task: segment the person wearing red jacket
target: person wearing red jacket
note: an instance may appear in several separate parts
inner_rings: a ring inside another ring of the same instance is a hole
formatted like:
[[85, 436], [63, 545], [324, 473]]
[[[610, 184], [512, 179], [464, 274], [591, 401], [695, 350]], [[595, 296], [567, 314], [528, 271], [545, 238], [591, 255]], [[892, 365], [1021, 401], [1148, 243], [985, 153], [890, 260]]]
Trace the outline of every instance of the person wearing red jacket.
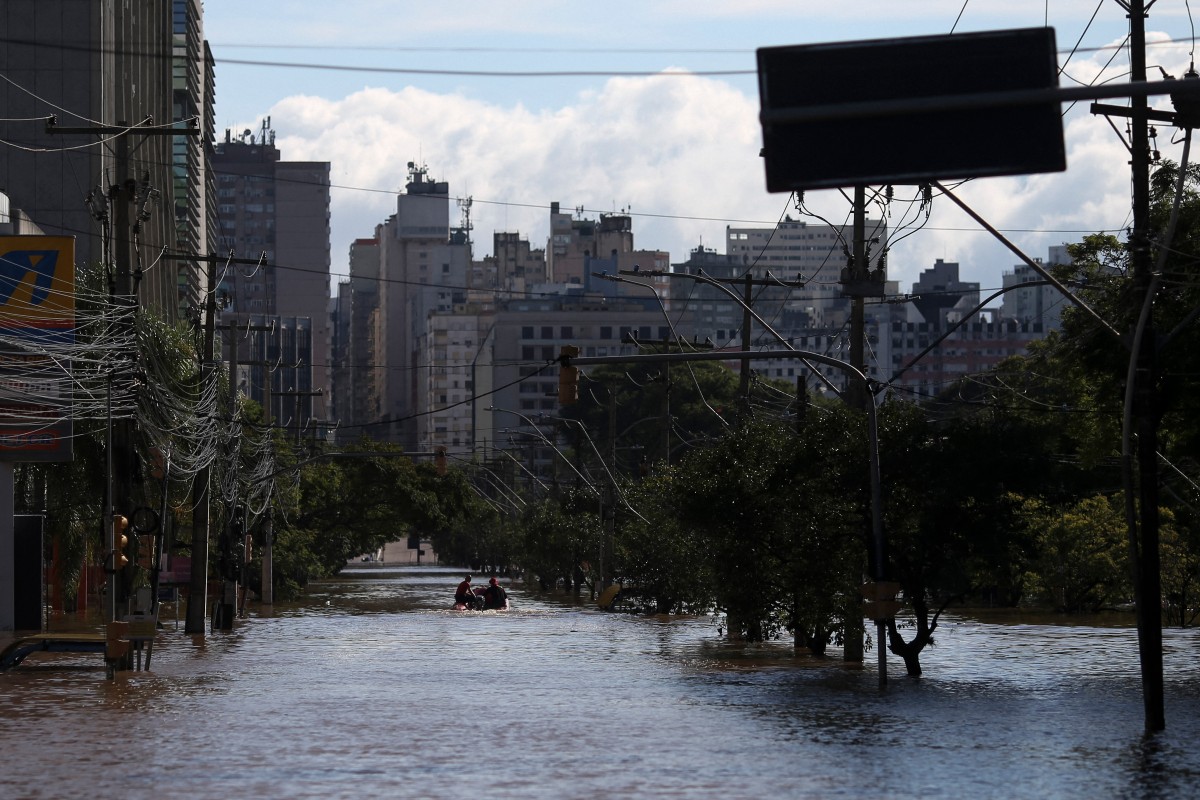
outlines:
[[471, 586], [472, 575], [467, 574], [465, 578], [458, 586], [455, 593], [455, 599], [456, 603], [464, 605], [469, 609], [477, 607], [480, 603], [480, 599], [474, 593]]

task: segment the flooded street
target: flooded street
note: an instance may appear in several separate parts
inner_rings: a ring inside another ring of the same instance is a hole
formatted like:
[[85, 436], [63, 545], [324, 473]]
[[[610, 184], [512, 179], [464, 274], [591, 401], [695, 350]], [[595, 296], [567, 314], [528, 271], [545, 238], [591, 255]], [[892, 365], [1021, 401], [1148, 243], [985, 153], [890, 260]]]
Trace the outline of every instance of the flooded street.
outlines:
[[427, 572], [345, 577], [313, 586], [302, 602], [236, 622], [235, 631], [194, 640], [167, 614], [150, 670], [106, 680], [99, 656], [36, 654], [0, 677], [0, 797], [56, 798], [95, 796], [176, 798], [589, 797], [1175, 798], [1200, 795], [1200, 632], [1165, 630], [1167, 688], [1166, 733], [1146, 742], [1133, 627], [1074, 627], [954, 618], [944, 620], [937, 647], [924, 655], [925, 678], [910, 681], [897, 658], [889, 659], [892, 684], [880, 694], [871, 652], [866, 670], [792, 655], [787, 645], [743, 647], [723, 643], [712, 620], [615, 615], [531, 596], [515, 585], [509, 613], [449, 611], [457, 572]]

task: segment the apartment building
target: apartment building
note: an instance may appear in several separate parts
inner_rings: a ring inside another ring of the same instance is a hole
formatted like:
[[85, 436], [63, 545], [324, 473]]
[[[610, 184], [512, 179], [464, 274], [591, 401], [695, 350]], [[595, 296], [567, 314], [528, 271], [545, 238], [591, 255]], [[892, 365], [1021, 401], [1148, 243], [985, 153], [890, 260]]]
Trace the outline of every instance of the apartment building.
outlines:
[[[852, 225], [835, 226], [792, 220], [789, 215], [775, 227], [726, 227], [726, 254], [740, 259], [744, 273], [756, 278], [771, 278], [790, 285], [776, 289], [768, 288], [756, 294], [756, 308], [763, 317], [772, 318], [784, 314], [805, 316], [807, 328], [841, 328], [849, 318], [851, 301], [842, 295], [842, 272], [847, 266], [852, 247]], [[865, 224], [867, 243], [867, 260], [875, 266], [887, 248], [887, 221], [867, 218]]]
[[419, 449], [418, 417], [423, 410], [432, 364], [423, 358], [422, 347], [430, 315], [450, 313], [467, 301], [467, 285], [472, 262], [469, 238], [463, 228], [451, 229], [449, 183], [431, 179], [425, 166], [410, 162], [405, 192], [397, 196], [396, 213], [375, 229], [379, 263], [377, 323], [374, 329], [374, 365], [379, 404], [372, 437], [401, 444], [410, 449]]
[[[240, 327], [249, 342], [239, 343], [240, 359], [270, 360], [270, 352], [296, 353], [302, 360], [256, 365], [259, 371], [245, 389], [253, 400], [265, 402], [267, 376], [271, 381], [272, 416], [302, 431], [328, 422], [330, 322], [329, 316], [330, 234], [329, 162], [283, 162], [268, 118], [257, 133], [247, 130], [235, 137], [228, 130], [213, 152], [219, 226], [218, 251], [235, 253], [239, 258], [262, 257], [258, 265], [232, 265], [220, 271], [217, 290], [221, 306], [221, 325]], [[232, 342], [224, 341], [224, 351], [229, 356]], [[289, 339], [289, 343], [271, 340], [278, 335]]]

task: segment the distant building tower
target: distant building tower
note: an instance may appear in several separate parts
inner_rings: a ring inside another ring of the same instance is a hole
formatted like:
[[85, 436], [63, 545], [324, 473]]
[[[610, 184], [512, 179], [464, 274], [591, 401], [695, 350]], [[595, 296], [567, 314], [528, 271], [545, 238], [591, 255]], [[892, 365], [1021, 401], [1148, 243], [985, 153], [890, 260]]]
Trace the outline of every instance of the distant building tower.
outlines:
[[406, 192], [397, 197], [397, 212], [376, 229], [375, 239], [378, 243], [378, 312], [372, 363], [378, 365], [378, 414], [367, 434], [416, 449], [419, 435], [416, 415], [422, 400], [429, 395], [430, 366], [422, 361], [422, 338], [426, 331], [428, 315], [449, 312], [466, 301], [468, 277], [472, 266], [470, 241], [462, 229], [451, 229], [449, 183], [429, 179], [426, 167], [410, 162]]
[[[1021, 284], [1039, 282], [1043, 284], [1007, 291], [1002, 297], [1002, 314], [1004, 318], [1013, 320], [1022, 326], [1038, 325], [1047, 332], [1061, 329], [1061, 312], [1068, 301], [1058, 289], [1045, 283], [1043, 278], [1030, 265], [1022, 263], [1014, 266], [1013, 271], [1002, 275], [1003, 287], [1007, 289]], [[1065, 246], [1052, 246], [1049, 250], [1049, 263], [1045, 266], [1067, 265], [1072, 262]]]
[[[805, 315], [808, 327], [822, 329], [839, 328], [846, 324], [850, 313], [850, 300], [844, 296], [840, 278], [852, 248], [852, 225], [834, 226], [797, 221], [787, 217], [775, 227], [726, 227], [726, 254], [740, 258], [744, 273], [756, 278], [765, 278], [769, 275], [781, 282], [794, 284], [794, 288], [766, 289], [756, 295], [755, 310], [765, 317]], [[887, 221], [866, 219], [867, 259], [875, 264], [887, 247]]]
[[[239, 266], [222, 271], [217, 289], [223, 323], [233, 320], [253, 327], [273, 325], [288, 341], [268, 341], [273, 334], [255, 331], [248, 334], [254, 344], [239, 343], [239, 360], [245, 360], [247, 351], [263, 354], [259, 360], [271, 360], [271, 353], [284, 354], [284, 360], [271, 372], [273, 419], [302, 431], [329, 422], [330, 273], [329, 162], [284, 162], [274, 143], [275, 135], [267, 119], [257, 135], [247, 129], [235, 139], [228, 130], [212, 156], [216, 176], [219, 228], [218, 252], [232, 251], [240, 258], [263, 257], [264, 266]], [[264, 386], [257, 376], [246, 388], [248, 395], [261, 403], [265, 398]]]
[[935, 330], [941, 330], [975, 307], [979, 302], [979, 284], [975, 282], [964, 282], [959, 280], [960, 265], [956, 262], [947, 262], [936, 258], [935, 264], [921, 273], [912, 290], [912, 302], [925, 322]]
[[171, 192], [174, 208], [178, 298], [181, 313], [199, 309], [208, 290], [206, 263], [200, 260], [186, 258], [190, 254], [203, 256], [215, 253], [217, 239], [216, 192], [211, 160], [215, 132], [213, 118], [215, 87], [214, 59], [203, 35], [203, 0], [172, 0], [173, 94], [174, 121], [185, 128], [194, 120], [194, 127], [200, 135], [179, 135], [172, 138], [172, 157], [173, 179]]

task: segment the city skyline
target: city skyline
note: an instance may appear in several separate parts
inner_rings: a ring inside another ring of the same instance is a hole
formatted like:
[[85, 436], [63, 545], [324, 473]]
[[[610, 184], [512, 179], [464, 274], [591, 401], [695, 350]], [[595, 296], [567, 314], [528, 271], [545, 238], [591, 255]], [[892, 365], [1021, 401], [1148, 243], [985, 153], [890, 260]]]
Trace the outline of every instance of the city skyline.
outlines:
[[[208, 6], [205, 29], [217, 62], [217, 130], [257, 131], [268, 115], [285, 158], [331, 161], [333, 279], [346, 275], [349, 245], [391, 214], [410, 161], [421, 163], [458, 198], [471, 197], [476, 258], [490, 253], [492, 232], [517, 232], [539, 247], [547, 235], [552, 202], [594, 218], [601, 213], [629, 212], [638, 246], [668, 251], [676, 264], [697, 246], [722, 247], [726, 226], [771, 225], [787, 215], [804, 220], [786, 195], [765, 192], [754, 56], [758, 46], [1048, 25], [1055, 26], [1063, 86], [1124, 79], [1127, 54], [1111, 49], [1123, 41], [1128, 21], [1115, 1], [1094, 8], [1054, 8], [1048, 3], [906, 3], [902, 12], [876, 2], [855, 3], [855, 12], [796, 10], [793, 3], [707, 4], [700, 10], [668, 3], [620, 6], [592, 19], [548, 5], [470, 6], [451, 17], [426, 9], [384, 14], [377, 5], [353, 1], [339, 6], [338, 18], [315, 26], [319, 11], [257, 25], [253, 8]], [[979, 180], [961, 188], [962, 197], [1033, 257], [1094, 231], [1120, 233], [1128, 221], [1128, 156], [1118, 135], [1083, 103], [1064, 109], [1068, 169], [1065, 173]], [[904, 238], [917, 206], [893, 205], [891, 277], [908, 283], [939, 257], [963, 264], [964, 278], [995, 287], [1019, 260], [946, 200], [940, 200], [922, 231]], [[1187, 70], [1191, 30], [1185, 10], [1155, 6], [1150, 19], [1151, 62], [1178, 76]], [[838, 225], [850, 207], [837, 191], [809, 192], [807, 207]], [[1172, 157], [1171, 128], [1160, 130], [1156, 149]], [[914, 194], [897, 187], [898, 199]]]

